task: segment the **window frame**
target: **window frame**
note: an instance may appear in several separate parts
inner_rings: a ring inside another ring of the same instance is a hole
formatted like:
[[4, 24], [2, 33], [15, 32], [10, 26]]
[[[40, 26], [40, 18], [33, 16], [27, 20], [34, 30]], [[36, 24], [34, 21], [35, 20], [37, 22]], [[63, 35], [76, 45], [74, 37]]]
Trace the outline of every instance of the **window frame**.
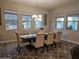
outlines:
[[[17, 12], [13, 11], [9, 12], [4, 11], [4, 17], [6, 30], [17, 30], [18, 28], [18, 16]], [[17, 28], [15, 29], [7, 29], [6, 25], [7, 23], [7, 21], [16, 21], [17, 24], [16, 25]], [[17, 17], [17, 19], [15, 20], [9, 19], [5, 19], [5, 14], [7, 14], [16, 15]], [[15, 13], [14, 14], [14, 12], [15, 12]]]
[[[68, 15], [66, 19], [67, 19], [66, 22], [67, 20], [66, 24], [66, 28], [67, 30], [76, 31], [78, 30], [79, 20], [79, 14], [77, 15]], [[77, 22], [78, 23], [77, 28], [76, 30], [70, 29], [68, 29], [68, 22]], [[68, 21], [68, 17], [73, 17], [74, 16], [78, 16], [78, 21]]]
[[[22, 14], [22, 22], [23, 28], [24, 30], [28, 30], [32, 28], [32, 15]], [[27, 21], [30, 22], [31, 22], [31, 27], [29, 28], [24, 28], [23, 21], [24, 23], [23, 16], [31, 16], [31, 21]]]
[[[34, 17], [35, 27], [35, 29], [40, 29], [43, 25], [43, 15], [40, 16], [42, 16], [42, 20], [41, 21], [37, 21], [37, 22], [41, 22], [41, 26], [42, 25], [40, 28], [36, 28], [36, 22]], [[38, 16], [38, 15], [37, 14], [37, 16]]]
[[[63, 16], [59, 16], [54, 18], [56, 19], [55, 22], [55, 29], [58, 30], [63, 30], [64, 28], [65, 17]], [[57, 29], [57, 22], [63, 22], [63, 28], [61, 29]], [[64, 18], [64, 21], [57, 21], [57, 18]]]

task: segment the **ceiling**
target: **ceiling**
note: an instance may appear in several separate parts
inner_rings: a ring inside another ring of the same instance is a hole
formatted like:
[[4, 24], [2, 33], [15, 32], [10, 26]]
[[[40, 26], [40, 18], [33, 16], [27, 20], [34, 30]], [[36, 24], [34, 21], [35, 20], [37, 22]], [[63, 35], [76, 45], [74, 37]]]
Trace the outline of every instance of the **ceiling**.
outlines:
[[52, 9], [56, 7], [64, 5], [73, 3], [79, 1], [77, 0], [7, 0], [10, 1], [23, 4], [28, 5], [35, 7], [45, 8], [48, 9]]

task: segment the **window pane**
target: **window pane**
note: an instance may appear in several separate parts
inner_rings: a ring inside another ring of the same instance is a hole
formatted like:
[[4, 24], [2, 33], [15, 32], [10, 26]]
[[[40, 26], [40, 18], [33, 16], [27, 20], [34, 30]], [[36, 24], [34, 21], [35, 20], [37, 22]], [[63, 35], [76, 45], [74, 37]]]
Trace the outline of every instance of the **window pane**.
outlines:
[[32, 20], [31, 16], [23, 16], [23, 21], [31, 21]]
[[5, 14], [5, 20], [17, 20], [17, 15], [13, 14]]
[[78, 23], [79, 17], [79, 16], [69, 16], [68, 19], [67, 29], [72, 30], [77, 30]]
[[59, 22], [58, 20], [56, 29], [63, 29], [64, 22]]
[[68, 22], [68, 24], [67, 29], [72, 30], [77, 30], [77, 28], [78, 22]]
[[57, 21], [64, 21], [64, 18], [57, 18]]
[[17, 23], [12, 21], [10, 22], [6, 22], [6, 28], [7, 30], [12, 29], [17, 29]]
[[31, 27], [31, 23], [32, 17], [29, 15], [30, 16], [26, 15], [28, 16], [23, 16], [23, 23], [24, 29], [30, 29]]
[[64, 18], [59, 18], [61, 17], [57, 18], [56, 19], [56, 29], [60, 30], [63, 29], [64, 23]]
[[4, 14], [6, 23], [6, 29], [8, 30], [13, 29], [17, 29], [17, 15], [15, 14], [10, 13], [6, 13]]
[[35, 21], [42, 21], [42, 18], [35, 18]]
[[36, 26], [34, 27], [38, 29], [42, 27], [42, 22], [38, 21], [36, 22], [35, 23]]
[[25, 22], [24, 24], [23, 22], [24, 28], [24, 29], [28, 29], [31, 28], [31, 22]]
[[38, 29], [42, 27], [42, 15], [39, 16], [38, 14], [36, 18], [35, 16], [35, 28]]
[[68, 17], [68, 21], [78, 21], [79, 17], [77, 16], [70, 16], [72, 17]]

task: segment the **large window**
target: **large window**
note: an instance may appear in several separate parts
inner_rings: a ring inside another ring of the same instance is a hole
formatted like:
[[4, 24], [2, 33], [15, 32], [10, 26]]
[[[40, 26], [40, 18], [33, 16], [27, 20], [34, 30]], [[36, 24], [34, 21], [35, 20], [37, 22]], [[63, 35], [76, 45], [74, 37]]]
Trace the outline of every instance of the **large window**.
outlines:
[[68, 16], [67, 21], [68, 19], [67, 25], [67, 29], [72, 30], [77, 30], [78, 24], [79, 16]]
[[31, 27], [32, 16], [30, 15], [27, 15], [23, 16], [23, 25], [24, 29], [30, 29]]
[[64, 18], [62, 17], [57, 17], [56, 20], [56, 29], [59, 30], [63, 29], [64, 25]]
[[6, 25], [6, 29], [9, 30], [13, 29], [17, 29], [17, 14], [12, 12], [12, 11], [8, 12], [4, 12], [5, 19]]
[[35, 28], [38, 29], [42, 27], [42, 15], [37, 15], [39, 16], [35, 17]]

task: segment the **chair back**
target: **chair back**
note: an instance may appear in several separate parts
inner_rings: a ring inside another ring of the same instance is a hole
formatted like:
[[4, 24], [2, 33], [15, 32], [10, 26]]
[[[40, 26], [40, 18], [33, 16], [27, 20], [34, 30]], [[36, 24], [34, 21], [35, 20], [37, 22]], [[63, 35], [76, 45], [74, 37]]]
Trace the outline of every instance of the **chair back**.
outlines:
[[4, 34], [4, 35], [6, 38], [6, 40], [12, 40], [16, 41], [17, 38], [15, 32], [14, 31], [6, 30]]
[[47, 39], [47, 43], [48, 45], [53, 44], [54, 38], [54, 33], [48, 33]]
[[58, 32], [56, 33], [55, 42], [60, 42], [61, 40], [61, 38], [62, 32]]
[[79, 59], [79, 46], [78, 45], [73, 47], [70, 49], [72, 59]]
[[16, 41], [16, 39], [17, 39], [15, 34], [14, 31], [8, 30], [7, 30], [2, 26], [0, 26], [0, 41], [6, 41], [7, 42], [12, 41]]
[[2, 26], [0, 26], [0, 41], [2, 41], [3, 40], [3, 36], [4, 30]]
[[0, 42], [7, 43], [16, 42], [17, 37], [16, 36], [14, 32], [9, 30], [2, 31], [4, 32], [2, 35], [2, 40], [0, 40]]
[[20, 34], [18, 32], [15, 32], [16, 34], [18, 46], [20, 43]]
[[44, 34], [37, 34], [36, 39], [36, 44], [35, 42], [36, 48], [41, 47], [44, 45]]

